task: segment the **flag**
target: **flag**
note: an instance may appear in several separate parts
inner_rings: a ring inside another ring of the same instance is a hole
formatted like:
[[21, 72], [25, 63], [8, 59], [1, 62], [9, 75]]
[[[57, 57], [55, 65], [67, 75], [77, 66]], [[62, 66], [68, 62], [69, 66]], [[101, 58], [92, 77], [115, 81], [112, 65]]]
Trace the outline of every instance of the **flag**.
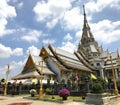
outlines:
[[97, 79], [96, 76], [91, 73], [90, 78], [96, 80]]
[[76, 74], [76, 79], [78, 82], [79, 79], [78, 74]]
[[108, 80], [106, 76], [105, 77], [104, 79], [107, 84], [108, 82]]
[[36, 83], [37, 81], [36, 77], [35, 79], [32, 79], [32, 83]]

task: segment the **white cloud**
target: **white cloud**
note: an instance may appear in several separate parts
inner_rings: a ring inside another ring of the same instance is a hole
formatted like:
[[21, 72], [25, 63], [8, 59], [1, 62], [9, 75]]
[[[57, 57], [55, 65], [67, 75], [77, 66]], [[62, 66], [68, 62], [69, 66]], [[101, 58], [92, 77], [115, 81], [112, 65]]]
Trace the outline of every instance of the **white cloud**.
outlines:
[[16, 12], [14, 7], [9, 5], [8, 5], [6, 0], [0, 0], [0, 8], [1, 6], [0, 13], [0, 17], [3, 18], [11, 18], [16, 16]]
[[82, 33], [81, 29], [80, 31], [77, 31], [75, 35], [76, 41], [77, 46], [79, 42], [80, 44]]
[[113, 22], [109, 20], [101, 20], [103, 21], [99, 21], [98, 23], [91, 24], [91, 30], [93, 30], [93, 32], [92, 32], [95, 37], [95, 39], [101, 41], [101, 42], [106, 44], [114, 42], [120, 40], [120, 21]]
[[64, 40], [70, 41], [71, 39], [72, 41], [72, 37], [69, 32], [66, 36], [65, 34]]
[[58, 19], [53, 19], [52, 21], [48, 22], [47, 22], [46, 26], [50, 29], [51, 29], [58, 23]]
[[41, 42], [43, 42], [43, 44], [51, 44], [55, 43], [55, 40], [53, 39], [45, 39]]
[[3, 18], [0, 18], [0, 37], [3, 37], [4, 35], [13, 33], [15, 30], [13, 29], [6, 29], [6, 26], [8, 22], [7, 23], [7, 19]]
[[23, 55], [23, 49], [21, 48], [17, 48], [13, 50], [12, 54], [18, 56], [19, 56]]
[[[11, 77], [16, 75], [21, 72], [26, 61], [25, 60], [23, 61], [18, 61], [20, 62], [12, 61], [11, 62], [9, 65], [10, 65], [10, 70], [9, 74], [8, 79], [11, 79]], [[8, 65], [3, 66], [5, 67], [0, 67], [0, 74], [3, 76], [1, 77], [5, 77], [6, 72], [8, 69]]]
[[[63, 23], [60, 25], [62, 25], [64, 29], [71, 30], [76, 30], [80, 29], [81, 26], [82, 28], [83, 20], [83, 15], [80, 14], [80, 9], [77, 7], [74, 8], [70, 10], [65, 12], [63, 19], [61, 23]], [[81, 20], [82, 20], [82, 21], [81, 22]]]
[[5, 36], [3, 35], [9, 34], [13, 32], [13, 30], [7, 29], [6, 26], [8, 24], [8, 20], [6, 19], [16, 17], [17, 15], [14, 7], [7, 4], [7, 0], [0, 0], [0, 37]]
[[40, 22], [46, 21], [46, 26], [51, 29], [52, 28], [57, 24], [59, 19], [61, 19], [61, 18], [64, 14], [64, 12], [70, 8], [71, 8], [71, 1], [69, 0], [63, 1], [65, 0], [48, 0], [48, 2], [42, 1], [38, 2], [34, 8], [33, 11], [35, 12], [36, 16], [36, 20]]
[[17, 61], [12, 61], [10, 64], [10, 71], [9, 78], [12, 79], [10, 78], [18, 74], [22, 71], [25, 64], [25, 62], [24, 61], [20, 61], [16, 62]]
[[30, 46], [27, 50], [26, 53], [29, 54], [29, 53], [33, 55], [38, 56], [40, 52], [40, 48], [39, 50], [38, 48], [34, 46]]
[[51, 13], [49, 9], [48, 4], [43, 1], [39, 2], [38, 2], [34, 8], [33, 11], [36, 13], [36, 17], [37, 21], [45, 21], [45, 20]]
[[5, 75], [6, 73], [6, 71], [4, 71], [8, 69], [7, 68], [1, 67], [0, 68], [0, 75]]
[[23, 31], [25, 35], [21, 37], [21, 39], [26, 41], [29, 42], [39, 42], [39, 38], [42, 34], [42, 32], [40, 31], [27, 29], [24, 29]]
[[75, 36], [77, 39], [81, 39], [82, 33], [82, 31], [77, 31], [75, 35]]
[[66, 42], [62, 42], [62, 46], [58, 48], [60, 48], [64, 50], [72, 53], [77, 49], [75, 43], [72, 43], [68, 41]]
[[111, 6], [113, 9], [114, 7], [118, 9], [120, 9], [119, 3], [120, 5], [120, 0], [115, 0], [113, 5], [112, 3]]
[[17, 4], [17, 8], [20, 9], [23, 7], [23, 2], [21, 2]]
[[5, 45], [0, 44], [0, 58], [9, 58], [11, 56], [19, 56], [23, 55], [23, 49], [22, 48], [18, 48], [12, 49], [9, 47], [3, 46]]
[[17, 61], [12, 61], [10, 64], [10, 69], [13, 70], [13, 69], [16, 70], [17, 68], [24, 67], [22, 66], [26, 63], [22, 61], [16, 62]]
[[5, 29], [6, 31], [5, 27], [6, 29], [7, 20], [5, 18], [1, 18], [0, 21], [0, 36], [2, 36], [6, 33]]
[[[0, 67], [0, 72], [1, 78], [5, 78], [6, 76], [6, 72], [8, 69], [8, 65], [3, 66], [5, 67]], [[11, 70], [10, 70], [9, 74], [10, 74]], [[8, 77], [9, 80], [9, 75]], [[11, 69], [11, 68], [10, 67], [10, 69]]]
[[85, 4], [86, 8], [86, 11], [91, 13], [94, 12], [98, 12], [102, 11], [105, 7], [112, 7], [110, 8], [115, 7], [117, 7], [115, 8], [120, 9], [119, 2], [120, 4], [120, 1], [118, 0], [99, 0], [95, 1], [91, 0], [91, 1]]
[[1, 49], [0, 54], [0, 58], [7, 58], [11, 56], [12, 51], [10, 47], [7, 47], [1, 44], [0, 45], [0, 51]]

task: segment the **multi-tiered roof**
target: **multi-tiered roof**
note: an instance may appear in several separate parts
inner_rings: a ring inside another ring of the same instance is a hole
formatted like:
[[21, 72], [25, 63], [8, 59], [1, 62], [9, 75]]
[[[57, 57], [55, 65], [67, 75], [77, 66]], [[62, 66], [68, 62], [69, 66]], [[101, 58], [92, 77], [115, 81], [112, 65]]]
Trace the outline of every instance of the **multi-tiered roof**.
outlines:
[[[112, 55], [113, 62], [113, 66], [118, 69], [118, 64], [119, 56], [118, 51], [113, 53], [109, 53], [107, 49], [107, 51], [103, 51], [102, 45], [101, 47], [98, 47], [98, 43], [96, 42], [92, 33], [90, 29], [90, 27], [87, 20], [85, 11], [85, 7], [83, 5], [84, 16], [84, 20], [82, 36], [78, 46], [78, 48], [76, 52], [72, 53], [66, 51], [55, 47], [51, 45], [48, 45], [48, 47], [42, 47], [40, 52], [39, 56], [34, 56], [30, 54], [26, 63], [21, 73], [14, 77], [12, 78], [15, 79], [19, 79], [30, 78], [39, 77], [40, 74], [43, 73], [46, 75], [56, 75], [56, 76], [59, 80], [61, 77], [62, 71], [63, 73], [68, 72], [85, 72], [87, 73], [96, 72], [100, 71], [99, 72], [104, 69], [104, 70], [111, 69], [110, 55], [111, 57]], [[98, 61], [100, 63], [99, 67], [92, 65], [96, 62], [96, 65]], [[41, 63], [42, 62], [44, 63]]]

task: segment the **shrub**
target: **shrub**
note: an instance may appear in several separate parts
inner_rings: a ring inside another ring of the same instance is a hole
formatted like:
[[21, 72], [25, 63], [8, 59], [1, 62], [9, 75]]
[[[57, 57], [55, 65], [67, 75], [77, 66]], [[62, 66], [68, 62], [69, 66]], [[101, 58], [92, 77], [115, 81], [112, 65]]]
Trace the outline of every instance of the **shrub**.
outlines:
[[47, 89], [45, 90], [47, 94], [49, 94], [53, 91], [49, 88], [45, 88]]
[[117, 87], [120, 92], [120, 81], [119, 79], [117, 86]]
[[38, 92], [34, 89], [31, 89], [30, 92], [31, 96], [35, 96], [37, 93]]
[[63, 79], [59, 82], [62, 84], [65, 84], [65, 79]]
[[94, 83], [92, 87], [92, 93], [103, 93], [103, 88], [101, 84], [99, 83]]
[[68, 97], [70, 95], [70, 91], [65, 88], [60, 90], [59, 89], [58, 95], [61, 97]]

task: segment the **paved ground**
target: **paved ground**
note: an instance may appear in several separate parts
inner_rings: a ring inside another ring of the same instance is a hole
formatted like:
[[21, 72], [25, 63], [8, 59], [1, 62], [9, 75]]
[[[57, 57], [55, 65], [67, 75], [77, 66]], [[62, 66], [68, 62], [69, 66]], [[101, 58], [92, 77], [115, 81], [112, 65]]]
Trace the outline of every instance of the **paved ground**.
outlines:
[[[14, 97], [0, 96], [0, 105], [85, 105], [84, 102], [77, 102], [67, 101], [63, 103], [51, 102], [36, 100], [24, 99], [24, 98], [19, 96], [15, 97]], [[17, 103], [24, 103], [22, 104], [15, 104]]]
[[[38, 100], [34, 100], [26, 99], [21, 96], [12, 97], [4, 96], [0, 96], [0, 105], [89, 105], [84, 103], [85, 102], [78, 102], [66, 101], [63, 103], [51, 102]], [[111, 105], [120, 105], [120, 100], [116, 100], [118, 101], [111, 103]], [[21, 103], [23, 104], [20, 104]]]

